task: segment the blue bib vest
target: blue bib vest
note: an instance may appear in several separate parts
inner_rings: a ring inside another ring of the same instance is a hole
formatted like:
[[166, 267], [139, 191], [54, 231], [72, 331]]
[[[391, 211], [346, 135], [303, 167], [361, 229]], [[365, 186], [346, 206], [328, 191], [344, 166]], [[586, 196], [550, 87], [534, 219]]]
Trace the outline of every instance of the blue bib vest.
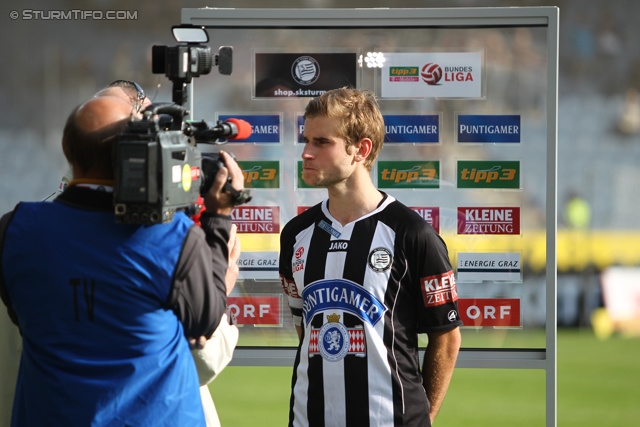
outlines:
[[113, 212], [77, 209], [60, 203], [23, 203], [18, 206], [6, 233], [2, 263], [7, 291], [18, 318], [23, 337], [23, 350], [13, 410], [13, 426], [61, 425], [68, 426], [205, 426], [196, 370], [181, 323], [165, 303], [171, 289], [173, 275], [187, 232], [194, 222], [179, 212], [171, 223], [148, 226], [116, 224]]

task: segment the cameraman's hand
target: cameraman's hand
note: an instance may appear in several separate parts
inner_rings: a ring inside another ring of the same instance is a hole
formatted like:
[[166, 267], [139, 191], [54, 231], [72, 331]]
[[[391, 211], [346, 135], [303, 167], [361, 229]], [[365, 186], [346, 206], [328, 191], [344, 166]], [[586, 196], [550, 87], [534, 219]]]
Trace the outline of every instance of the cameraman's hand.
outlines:
[[206, 210], [210, 212], [226, 215], [230, 215], [234, 207], [232, 197], [229, 193], [224, 191], [224, 186], [229, 176], [232, 178], [231, 184], [233, 188], [239, 191], [244, 190], [244, 179], [242, 171], [235, 160], [227, 152], [221, 151], [219, 154], [225, 166], [220, 168], [211, 187], [204, 198]]
[[207, 340], [205, 336], [201, 336], [197, 338], [188, 338], [189, 346], [191, 350], [195, 349], [199, 349], [200, 350], [204, 348], [206, 344]]

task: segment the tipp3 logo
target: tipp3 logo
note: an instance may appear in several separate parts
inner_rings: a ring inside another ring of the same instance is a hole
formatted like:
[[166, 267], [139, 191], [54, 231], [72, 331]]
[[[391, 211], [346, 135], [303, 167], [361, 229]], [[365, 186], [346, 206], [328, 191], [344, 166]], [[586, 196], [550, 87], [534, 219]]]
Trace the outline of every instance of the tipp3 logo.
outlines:
[[405, 188], [428, 189], [436, 189], [440, 187], [440, 161], [422, 160], [424, 161], [379, 161], [377, 165], [377, 170], [378, 186], [381, 188], [394, 188], [401, 189]]
[[458, 161], [457, 166], [457, 188], [483, 188], [506, 189], [520, 189], [520, 161]]

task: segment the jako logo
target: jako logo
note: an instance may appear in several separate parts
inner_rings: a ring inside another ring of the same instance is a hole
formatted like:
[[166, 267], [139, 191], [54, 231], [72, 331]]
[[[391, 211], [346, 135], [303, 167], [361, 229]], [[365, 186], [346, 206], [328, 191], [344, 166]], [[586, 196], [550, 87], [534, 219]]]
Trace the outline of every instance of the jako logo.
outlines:
[[439, 65], [434, 63], [428, 63], [423, 66], [421, 70], [421, 74], [423, 81], [430, 85], [436, 85], [441, 79], [443, 75], [443, 71]]

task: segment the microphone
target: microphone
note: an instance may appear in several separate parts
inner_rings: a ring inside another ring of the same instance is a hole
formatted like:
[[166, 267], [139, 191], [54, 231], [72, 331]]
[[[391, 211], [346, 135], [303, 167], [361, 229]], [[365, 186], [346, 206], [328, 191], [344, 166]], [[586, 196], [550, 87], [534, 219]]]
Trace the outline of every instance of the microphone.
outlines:
[[226, 141], [227, 140], [246, 139], [251, 135], [252, 131], [251, 125], [246, 121], [234, 118], [230, 118], [226, 121], [217, 121], [216, 125], [210, 127], [205, 121], [195, 122], [189, 121], [188, 124], [190, 129], [189, 133], [193, 135], [198, 143], [205, 143], [221, 139]]
[[227, 121], [223, 122], [218, 121], [217, 126], [214, 126], [214, 130], [221, 132], [221, 136], [227, 139], [246, 139], [251, 135], [252, 131], [251, 125], [248, 122], [241, 119], [233, 118], [229, 118]]

